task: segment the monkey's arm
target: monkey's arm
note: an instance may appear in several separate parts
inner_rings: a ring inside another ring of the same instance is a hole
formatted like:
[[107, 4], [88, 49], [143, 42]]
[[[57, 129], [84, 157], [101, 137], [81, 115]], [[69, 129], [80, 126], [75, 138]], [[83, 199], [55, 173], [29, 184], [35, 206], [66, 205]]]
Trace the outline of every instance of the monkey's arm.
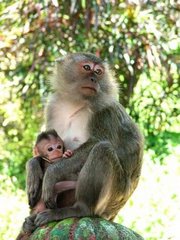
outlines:
[[[125, 110], [121, 104], [112, 104], [112, 105], [95, 114], [92, 120], [93, 124], [91, 125], [92, 129], [91, 131], [93, 136], [98, 139], [107, 141], [111, 143], [117, 155], [119, 160], [119, 164], [122, 168], [124, 173], [119, 179], [119, 190], [123, 192], [123, 186], [122, 182], [125, 182], [126, 187], [125, 187], [124, 191], [131, 192], [135, 189], [140, 175], [142, 163], [143, 145], [143, 138], [140, 131], [136, 125], [128, 115]], [[117, 176], [119, 175], [119, 172], [115, 169], [113, 174]]]
[[26, 167], [27, 175], [26, 184], [28, 199], [29, 204], [31, 208], [33, 208], [41, 197], [42, 190], [42, 186], [43, 172], [40, 164], [41, 160], [41, 158], [40, 157], [36, 157], [31, 159], [27, 162]]

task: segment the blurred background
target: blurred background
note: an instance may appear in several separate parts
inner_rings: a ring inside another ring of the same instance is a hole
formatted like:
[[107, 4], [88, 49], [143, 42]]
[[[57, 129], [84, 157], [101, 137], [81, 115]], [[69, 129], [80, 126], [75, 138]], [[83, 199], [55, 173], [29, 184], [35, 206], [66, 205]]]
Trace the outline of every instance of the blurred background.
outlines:
[[24, 219], [28, 214], [28, 207], [25, 189], [25, 165], [28, 159], [32, 157], [32, 149], [33, 143], [44, 122], [44, 108], [50, 89], [48, 79], [52, 72], [55, 59], [64, 55], [68, 52], [82, 51], [95, 53], [102, 58], [107, 60], [114, 71], [120, 86], [119, 101], [124, 105], [128, 112], [139, 125], [145, 135], [145, 145], [144, 164], [140, 183], [136, 191], [117, 217], [116, 221], [138, 232], [146, 239], [151, 240], [167, 239], [180, 240], [180, 234], [179, 226], [180, 220], [180, 161], [179, 109], [180, 105], [179, 98], [180, 31], [180, 2], [175, 0], [131, 0], [127, 1], [105, 0], [43, 0], [39, 1], [33, 0], [6, 1], [0, 0], [0, 128], [0, 240], [14, 240]]

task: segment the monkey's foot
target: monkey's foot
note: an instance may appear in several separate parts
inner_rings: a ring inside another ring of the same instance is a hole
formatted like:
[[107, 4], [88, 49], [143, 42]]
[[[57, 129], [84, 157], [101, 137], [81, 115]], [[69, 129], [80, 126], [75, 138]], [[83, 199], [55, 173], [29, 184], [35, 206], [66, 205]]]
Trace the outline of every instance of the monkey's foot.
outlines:
[[36, 226], [41, 226], [46, 224], [52, 221], [56, 221], [61, 219], [57, 216], [56, 209], [48, 209], [38, 214], [37, 215], [34, 222]]
[[36, 218], [36, 214], [32, 214], [34, 215], [30, 215], [29, 217], [25, 218], [25, 220], [23, 224], [23, 228], [22, 226], [24, 232], [29, 233], [33, 232], [36, 228], [37, 228], [34, 222], [35, 218]]

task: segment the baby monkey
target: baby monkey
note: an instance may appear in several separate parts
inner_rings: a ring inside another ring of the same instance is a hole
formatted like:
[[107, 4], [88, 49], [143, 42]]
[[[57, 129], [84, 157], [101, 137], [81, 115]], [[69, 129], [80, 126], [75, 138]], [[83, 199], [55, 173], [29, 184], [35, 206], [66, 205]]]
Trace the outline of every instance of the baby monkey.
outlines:
[[57, 161], [59, 158], [63, 157], [67, 158], [73, 155], [71, 150], [64, 151], [64, 144], [62, 139], [60, 138], [55, 130], [49, 130], [43, 132], [38, 135], [35, 145], [33, 149], [33, 156], [36, 157], [40, 157], [48, 163], [45, 167], [46, 168], [52, 163]]
[[[38, 135], [35, 145], [33, 149], [33, 156], [37, 158], [37, 161], [40, 161], [40, 165], [42, 170], [43, 175], [43, 177], [45, 172], [49, 165], [60, 160], [61, 160], [62, 157], [67, 158], [72, 156], [73, 152], [69, 150], [64, 151], [64, 144], [62, 139], [60, 138], [55, 130], [49, 130], [43, 132]], [[32, 212], [35, 213], [41, 212], [46, 209], [44, 202], [41, 198], [40, 201], [33, 207]], [[64, 190], [63, 182], [55, 184], [55, 194]], [[66, 180], [66, 189], [69, 189], [69, 185]]]
[[[43, 177], [48, 166], [58, 161], [62, 161], [62, 158], [67, 158], [73, 156], [73, 151], [69, 150], [64, 151], [64, 144], [62, 139], [60, 138], [55, 130], [49, 130], [40, 133], [37, 138], [36, 141], [35, 145], [33, 149], [33, 159], [36, 159], [40, 164], [41, 169], [40, 169], [39, 173], [41, 176], [43, 182]], [[46, 208], [45, 204], [42, 198], [41, 199], [42, 187], [42, 182], [38, 189], [39, 193], [39, 199], [35, 205], [33, 207], [29, 200], [30, 210], [31, 208], [30, 215], [30, 216], [26, 218], [23, 224], [23, 228], [20, 234], [18, 235], [17, 240], [27, 240], [35, 228], [34, 224], [34, 220], [36, 216], [36, 214], [45, 210]], [[63, 181], [55, 184], [54, 189], [55, 196], [53, 197], [57, 200], [58, 193], [64, 192], [64, 191], [68, 190], [75, 189], [76, 183], [75, 181]], [[36, 170], [38, 169], [34, 169], [34, 171]], [[28, 199], [30, 199], [29, 195]], [[27, 173], [28, 175], [28, 170]]]

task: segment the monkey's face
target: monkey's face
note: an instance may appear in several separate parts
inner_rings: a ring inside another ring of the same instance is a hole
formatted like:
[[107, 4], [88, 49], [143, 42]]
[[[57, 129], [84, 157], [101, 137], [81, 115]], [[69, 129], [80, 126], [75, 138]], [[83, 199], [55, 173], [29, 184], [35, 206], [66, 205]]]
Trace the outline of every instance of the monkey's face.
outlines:
[[79, 77], [79, 84], [77, 84], [77, 87], [80, 93], [84, 96], [94, 96], [99, 93], [100, 89], [100, 81], [102, 78], [104, 74], [104, 67], [101, 65], [93, 62], [87, 61], [82, 61], [77, 63], [76, 64], [77, 70]]
[[108, 66], [104, 61], [92, 54], [88, 53], [74, 53], [72, 54], [68, 54], [65, 58], [57, 60], [57, 72], [56, 77], [54, 83], [54, 89], [62, 95], [63, 94], [69, 99], [76, 100], [80, 100], [84, 99], [89, 101], [94, 102], [98, 99], [98, 103], [102, 102], [107, 101], [111, 101], [116, 93], [116, 85]]
[[102, 64], [94, 62], [84, 59], [80, 60], [82, 61], [73, 61], [73, 63], [71, 63], [69, 67], [69, 71], [65, 71], [66, 86], [66, 90], [68, 87], [68, 92], [74, 95], [78, 96], [78, 95], [86, 99], [97, 96], [102, 92], [101, 83], [104, 77], [105, 71], [105, 70]]
[[36, 152], [42, 157], [44, 157], [51, 161], [53, 161], [58, 158], [61, 158], [63, 154], [63, 143], [61, 139], [59, 138], [55, 138], [54, 136], [50, 136], [50, 138], [48, 139], [42, 139], [36, 146]]

